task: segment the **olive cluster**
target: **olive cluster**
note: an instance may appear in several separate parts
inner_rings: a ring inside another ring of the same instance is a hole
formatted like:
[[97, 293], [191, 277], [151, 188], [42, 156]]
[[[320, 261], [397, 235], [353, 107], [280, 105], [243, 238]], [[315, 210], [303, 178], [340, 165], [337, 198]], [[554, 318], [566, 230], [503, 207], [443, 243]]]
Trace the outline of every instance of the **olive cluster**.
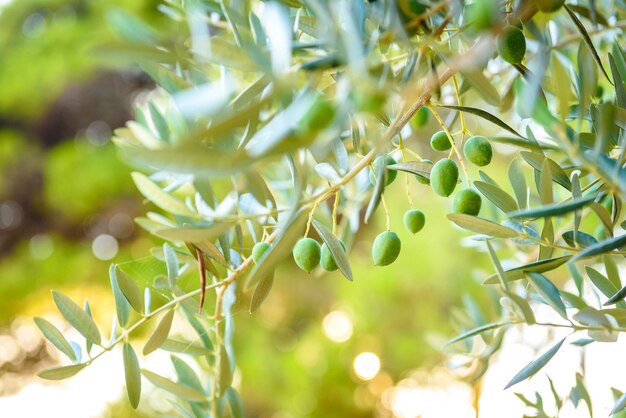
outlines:
[[[321, 245], [314, 239], [309, 237], [303, 237], [295, 244], [292, 251], [293, 259], [299, 268], [309, 273], [319, 265], [326, 271], [336, 271], [338, 267], [329, 249], [325, 243]], [[430, 174], [430, 178], [416, 175], [416, 179], [421, 183], [430, 184], [431, 189], [440, 196], [447, 197], [453, 194], [459, 181], [459, 170], [456, 162], [449, 158], [442, 158], [433, 165]], [[372, 246], [372, 258], [375, 266], [386, 266], [392, 264], [400, 254], [401, 248], [401, 241], [398, 235], [389, 229], [378, 235], [374, 240]], [[489, 140], [483, 136], [473, 136], [466, 140], [463, 146], [463, 153], [466, 160], [475, 165], [481, 167], [488, 165], [491, 161], [493, 152]], [[480, 211], [482, 200], [479, 194], [472, 189], [468, 188], [457, 192], [452, 199], [452, 212], [476, 216]], [[403, 222], [405, 227], [410, 233], [415, 234], [422, 230], [426, 221], [424, 212], [418, 209], [410, 209], [404, 215]], [[433, 150], [443, 152], [450, 150], [455, 142], [445, 131], [439, 131], [432, 135], [430, 143]], [[381, 165], [392, 166], [398, 162], [390, 155], [378, 156], [372, 163], [370, 174], [370, 182], [375, 185], [377, 180], [374, 174], [379, 172]], [[252, 260], [257, 263], [271, 246], [263, 241], [255, 245], [252, 251]], [[428, 119], [428, 110], [425, 108], [417, 113], [413, 121], [414, 125], [421, 126], [425, 125]], [[394, 182], [397, 176], [397, 170], [386, 168], [383, 174], [383, 180], [386, 186]], [[345, 252], [345, 243], [339, 241]], [[432, 164], [428, 159], [423, 161]]]

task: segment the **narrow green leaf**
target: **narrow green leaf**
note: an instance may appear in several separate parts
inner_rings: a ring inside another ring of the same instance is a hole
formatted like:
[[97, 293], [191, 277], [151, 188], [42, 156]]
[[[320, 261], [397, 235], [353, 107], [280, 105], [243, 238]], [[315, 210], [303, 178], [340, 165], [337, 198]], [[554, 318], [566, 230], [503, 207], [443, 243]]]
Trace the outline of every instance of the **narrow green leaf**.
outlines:
[[172, 290], [175, 286], [178, 278], [178, 269], [179, 265], [177, 257], [175, 252], [172, 248], [168, 243], [163, 243], [163, 252], [167, 270], [168, 276], [168, 281]]
[[430, 179], [430, 172], [433, 166], [433, 165], [428, 163], [415, 161], [409, 161], [407, 162], [400, 162], [392, 165], [386, 166], [387, 169], [401, 171], [411, 173], [416, 175], [423, 179]]
[[237, 392], [234, 388], [230, 387], [225, 391], [223, 396], [226, 400], [228, 404], [230, 412], [230, 416], [233, 418], [244, 418], [244, 413], [243, 404]]
[[170, 213], [186, 216], [194, 217], [198, 215], [186, 206], [183, 202], [162, 190], [159, 186], [142, 173], [134, 172], [131, 175], [139, 191], [150, 201], [160, 208]]
[[116, 309], [117, 319], [121, 327], [125, 327], [127, 324], [130, 317], [130, 305], [127, 299], [123, 294], [119, 286], [116, 272], [117, 268], [113, 263], [109, 269], [110, 281], [111, 287], [113, 292], [115, 304]]
[[86, 364], [75, 364], [77, 365], [64, 366], [48, 369], [38, 373], [38, 377], [49, 380], [62, 380], [73, 376], [86, 367]]
[[213, 354], [213, 351], [206, 348], [206, 347], [193, 344], [192, 342], [183, 341], [171, 339], [167, 339], [161, 344], [160, 349], [170, 352], [177, 353], [193, 355], [198, 356], [209, 356]]
[[488, 324], [477, 327], [467, 331], [456, 337], [450, 340], [446, 344], [446, 346], [450, 345], [463, 340], [490, 330], [496, 329], [504, 326], [511, 325], [511, 322], [501, 322]]
[[[608, 298], [610, 298], [618, 292], [618, 287], [613, 283], [605, 276], [590, 266], [586, 266], [585, 269], [589, 278], [593, 284], [602, 294]], [[617, 307], [622, 308], [626, 308], [626, 302], [620, 300], [616, 302]]]
[[49, 341], [58, 349], [66, 355], [73, 361], [76, 362], [77, 358], [75, 353], [72, 347], [59, 330], [51, 323], [45, 319], [39, 317], [35, 317], [34, 321], [40, 330]]
[[166, 118], [162, 114], [153, 102], [149, 102], [149, 108], [152, 121], [158, 133], [160, 139], [166, 142], [169, 142], [170, 138], [169, 126], [168, 126]]
[[[121, 145], [121, 149], [129, 160], [148, 169], [156, 169], [184, 174], [192, 174], [200, 176], [223, 176], [245, 171], [250, 168], [257, 159], [251, 158], [243, 151], [229, 152], [211, 149], [197, 141], [192, 143], [184, 143], [175, 147], [169, 147], [162, 149], [148, 149]], [[176, 200], [175, 206], [182, 210], [180, 201]], [[154, 186], [161, 190], [158, 194], [164, 193], [158, 186]]]
[[508, 131], [513, 134], [523, 138], [518, 132], [503, 121], [497, 117], [486, 111], [481, 109], [472, 107], [464, 106], [442, 105], [440, 107], [451, 109], [473, 114], [482, 118]]
[[523, 316], [524, 322], [525, 320], [527, 324], [531, 325], [536, 323], [536, 320], [534, 314], [530, 305], [526, 299], [512, 292], [509, 291], [504, 293], [515, 303], [520, 310]]
[[587, 31], [582, 23], [568, 5], [563, 6], [568, 13], [577, 28], [582, 36], [585, 43], [588, 47], [593, 56], [594, 59], [601, 70], [609, 82], [613, 83], [612, 82], [603, 66], [602, 62], [598, 53], [594, 46], [592, 41]]
[[606, 301], [603, 305], [604, 306], [614, 304], [622, 300], [626, 297], [626, 286], [624, 287], [623, 287]]
[[563, 232], [562, 237], [569, 246], [574, 247], [577, 245], [581, 247], [581, 248], [585, 248], [595, 244], [598, 242], [596, 238], [586, 233], [579, 231], [575, 234], [573, 230]]
[[512, 238], [520, 236], [516, 231], [488, 220], [464, 214], [447, 214], [448, 219], [457, 225], [462, 228], [476, 233], [483, 234], [498, 238]]
[[501, 99], [497, 90], [485, 75], [479, 70], [466, 70], [461, 72], [464, 78], [487, 103], [493, 106], [499, 106]]
[[[548, 159], [549, 164], [552, 175], [553, 181], [562, 186], [568, 190], [571, 190], [571, 182], [567, 174], [560, 165], [551, 159]], [[525, 151], [521, 151], [520, 156], [531, 166], [537, 171], [541, 172], [543, 165], [544, 161], [547, 157], [540, 154]]]
[[385, 177], [386, 167], [385, 162], [385, 158], [381, 158], [381, 163], [377, 165], [377, 172], [374, 173], [375, 175], [376, 182], [374, 186], [374, 190], [369, 201], [364, 218], [364, 223], [368, 223], [369, 219], [371, 218], [378, 206], [381, 200], [384, 190], [386, 181]]
[[167, 228], [156, 230], [155, 229], [154, 234], [162, 238], [174, 241], [182, 241], [195, 242], [204, 240], [213, 241], [232, 227], [232, 223], [215, 223], [215, 224], [204, 226], [194, 226], [174, 228]]
[[259, 280], [263, 279], [272, 273], [278, 263], [288, 256], [297, 240], [301, 236], [308, 217], [304, 211], [297, 211], [290, 219], [286, 219], [284, 223], [279, 226], [280, 234], [272, 244], [269, 250], [266, 251], [259, 264], [255, 265], [246, 279], [245, 286], [248, 289]]
[[206, 401], [208, 397], [206, 394], [181, 384], [175, 382], [150, 371], [142, 369], [141, 374], [154, 385], [182, 399], [193, 402], [202, 402]]
[[609, 417], [621, 411], [625, 408], [626, 408], [626, 393], [625, 393], [616, 401], [613, 407], [609, 413]]
[[541, 171], [540, 169], [540, 175], [538, 187], [538, 191], [542, 204], [549, 205], [554, 203], [554, 195], [552, 187], [552, 175], [549, 160], [544, 158]]
[[100, 333], [93, 319], [79, 306], [66, 296], [61, 293], [56, 291], [52, 291], [52, 295], [56, 305], [59, 310], [68, 322], [82, 335], [89, 341], [96, 345], [100, 345], [101, 339]]
[[610, 67], [614, 82], [617, 105], [622, 108], [626, 108], [626, 91], [624, 87], [624, 83], [622, 79], [613, 55], [608, 53]]
[[517, 200], [518, 208], [525, 208], [528, 206], [527, 197], [527, 187], [523, 171], [520, 164], [517, 158], [512, 161], [512, 162], [509, 168], [508, 174], [510, 182], [514, 191]]
[[561, 347], [566, 339], [563, 339], [555, 345], [537, 359], [532, 361], [516, 374], [511, 380], [505, 387], [505, 390], [514, 385], [533, 376], [541, 369], [551, 360]]
[[221, 251], [219, 250], [215, 244], [208, 240], [205, 239], [203, 240], [193, 242], [193, 246], [198, 248], [203, 254], [219, 263], [224, 266], [228, 266], [228, 263], [225, 258]]
[[570, 307], [578, 309], [584, 309], [588, 307], [585, 301], [580, 297], [572, 293], [568, 292], [564, 290], [561, 290], [561, 295], [564, 302]]
[[274, 272], [272, 271], [262, 278], [258, 283], [255, 289], [251, 299], [250, 306], [250, 314], [256, 311], [267, 297], [272, 287], [274, 279]]
[[577, 210], [593, 202], [598, 196], [596, 195], [591, 195], [578, 199], [574, 199], [564, 203], [553, 203], [537, 208], [525, 209], [508, 212], [507, 215], [511, 218], [539, 218], [563, 215]]
[[220, 396], [227, 389], [232, 385], [233, 374], [234, 370], [232, 370], [227, 352], [223, 344], [220, 349], [221, 349], [221, 357], [219, 375], [219, 384]]
[[201, 322], [195, 316], [196, 312], [190, 312], [186, 309], [183, 309], [183, 313], [184, 313], [187, 320], [191, 326], [197, 334], [204, 347], [211, 352], [215, 351], [214, 350], [213, 345], [209, 337], [209, 332]]
[[180, 358], [172, 355], [170, 357], [178, 378], [178, 383], [193, 389], [199, 392], [204, 392], [204, 389], [199, 377], [196, 373], [193, 368]]
[[313, 225], [328, 248], [339, 269], [346, 278], [351, 281], [353, 280], [352, 273], [347, 255], [338, 239], [333, 235], [331, 231], [318, 221], [313, 220]]
[[561, 316], [565, 319], [567, 318], [566, 308], [561, 298], [558, 288], [545, 276], [536, 272], [527, 272], [527, 276], [532, 286], [537, 293], [542, 296], [547, 303]]
[[582, 258], [595, 256], [601, 254], [607, 253], [615, 249], [622, 247], [626, 245], [626, 234], [620, 236], [611, 238], [597, 243], [584, 249], [574, 256], [570, 261], [574, 262]]
[[126, 342], [123, 346], [123, 360], [127, 393], [131, 406], [135, 409], [137, 408], [140, 400], [141, 390], [141, 375], [137, 356], [134, 350], [130, 344]]
[[500, 209], [505, 212], [510, 212], [518, 210], [518, 206], [515, 200], [507, 193], [499, 187], [489, 183], [480, 181], [474, 181], [474, 186], [489, 200]]
[[170, 310], [164, 315], [144, 346], [143, 351], [143, 355], [147, 355], [159, 348], [164, 342], [167, 338], [169, 334], [172, 324], [175, 312], [174, 309]]
[[118, 285], [121, 291], [128, 301], [134, 310], [140, 314], [144, 314], [144, 306], [143, 293], [132, 278], [117, 266], [115, 271]]
[[[508, 281], [523, 279], [526, 272], [536, 272], [541, 273], [554, 270], [567, 262], [572, 257], [568, 255], [559, 257], [541, 260], [507, 270], [503, 273], [506, 275]], [[497, 275], [492, 275], [485, 280], [482, 284], [498, 284], [498, 280]]]
[[486, 243], [490, 257], [496, 269], [497, 275], [503, 288], [507, 291], [509, 290], [509, 285], [501, 264], [494, 250], [488, 240]]

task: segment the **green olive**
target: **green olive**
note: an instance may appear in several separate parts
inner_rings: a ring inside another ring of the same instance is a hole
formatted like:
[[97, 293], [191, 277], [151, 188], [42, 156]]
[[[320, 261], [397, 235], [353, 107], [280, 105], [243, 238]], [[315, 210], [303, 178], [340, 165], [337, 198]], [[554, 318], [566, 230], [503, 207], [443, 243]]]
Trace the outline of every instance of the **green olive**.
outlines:
[[[327, 245], [324, 243], [321, 248], [321, 259], [320, 264], [323, 269], [327, 271], [334, 271], [338, 269], [338, 267]], [[340, 239], [339, 241], [345, 253], [346, 248], [343, 242]]]
[[459, 174], [457, 165], [455, 162], [449, 159], [441, 159], [435, 163], [431, 171], [430, 178], [431, 189], [438, 195], [446, 197], [453, 193], [457, 183]]
[[481, 32], [490, 30], [498, 25], [502, 19], [499, 2], [495, 0], [476, 0], [471, 3], [466, 5], [465, 10], [465, 21], [471, 25], [470, 28], [474, 31]]
[[[430, 184], [430, 182], [429, 178], [424, 177], [417, 175], [415, 175], [416, 180], [420, 183], [425, 184]], [[426, 163], [432, 165], [433, 165], [432, 161], [430, 160], [424, 160], [421, 162]]]
[[493, 152], [490, 142], [483, 136], [473, 136], [466, 141], [463, 149], [465, 157], [473, 164], [481, 167], [488, 165], [491, 161]]
[[263, 255], [270, 249], [270, 245], [268, 243], [264, 242], [260, 242], [256, 244], [255, 244], [252, 250], [252, 258], [255, 264], [258, 264]]
[[[376, 184], [376, 177], [378, 170], [382, 163], [384, 157], [380, 156], [373, 161], [369, 176], [371, 184], [374, 185]], [[393, 170], [388, 170], [386, 169], [384, 174], [385, 182], [386, 186], [390, 185], [397, 177], [397, 171]], [[385, 155], [385, 166], [393, 165], [398, 162], [390, 155]]]
[[394, 262], [397, 258], [401, 249], [401, 243], [400, 239], [396, 233], [391, 231], [385, 231], [378, 235], [373, 242], [372, 251], [372, 256], [375, 266], [387, 266]]
[[321, 250], [318, 242], [311, 238], [301, 238], [295, 245], [293, 249], [293, 257], [297, 265], [303, 270], [309, 273], [319, 264], [321, 257]]
[[332, 103], [321, 95], [317, 95], [306, 113], [299, 122], [298, 129], [299, 132], [305, 134], [321, 130], [330, 124], [335, 115], [335, 109]]
[[555, 12], [562, 7], [565, 2], [565, 0], [535, 0], [535, 4], [536, 4], [539, 10], [545, 13], [551, 13]]
[[422, 128], [427, 125], [430, 116], [430, 112], [428, 108], [426, 107], [421, 107], [415, 114], [411, 120], [411, 125], [417, 129], [418, 129]]
[[497, 38], [497, 49], [500, 56], [507, 62], [511, 64], [520, 64], [522, 61], [526, 52], [526, 40], [522, 30], [514, 26], [507, 26]]
[[406, 212], [404, 216], [404, 224], [407, 230], [413, 234], [415, 234], [423, 228], [425, 224], [425, 214], [420, 210], [414, 209]]
[[465, 214], [473, 216], [477, 216], [480, 211], [482, 201], [481, 197], [478, 193], [471, 189], [465, 189], [460, 191], [453, 197], [452, 206], [452, 211], [455, 213]]
[[449, 150], [451, 147], [451, 142], [444, 130], [441, 130], [432, 135], [431, 140], [431, 146], [433, 150], [443, 152]]

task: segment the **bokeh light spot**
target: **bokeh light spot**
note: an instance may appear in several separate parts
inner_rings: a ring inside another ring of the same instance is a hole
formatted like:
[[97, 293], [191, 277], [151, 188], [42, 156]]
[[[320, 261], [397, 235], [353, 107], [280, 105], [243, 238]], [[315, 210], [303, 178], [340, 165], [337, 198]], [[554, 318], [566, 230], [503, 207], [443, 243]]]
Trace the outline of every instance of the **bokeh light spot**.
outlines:
[[345, 312], [339, 311], [332, 311], [324, 317], [322, 324], [325, 335], [332, 341], [338, 343], [344, 342], [350, 339], [353, 333], [353, 326], [351, 320]]
[[92, 243], [92, 250], [96, 258], [103, 260], [109, 260], [113, 258], [117, 255], [118, 249], [118, 243], [116, 239], [112, 236], [107, 234], [101, 234], [94, 239]]
[[375, 354], [371, 352], [362, 352], [356, 356], [353, 363], [353, 367], [356, 374], [360, 379], [365, 380], [371, 380], [377, 375], [380, 370], [381, 363], [379, 357]]

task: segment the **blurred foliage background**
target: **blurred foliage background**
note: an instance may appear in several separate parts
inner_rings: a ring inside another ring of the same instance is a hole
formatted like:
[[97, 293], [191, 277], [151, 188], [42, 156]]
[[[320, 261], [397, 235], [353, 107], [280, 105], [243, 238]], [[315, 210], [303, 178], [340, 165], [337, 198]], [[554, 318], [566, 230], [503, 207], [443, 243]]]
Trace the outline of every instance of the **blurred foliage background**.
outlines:
[[[21, 341], [15, 323], [24, 324], [39, 336], [28, 317], [53, 311], [49, 288], [59, 289], [78, 301], [88, 295], [110, 302], [107, 312], [93, 312], [99, 318], [109, 318], [114, 310], [107, 271], [110, 262], [148, 255], [150, 247], [161, 244], [134, 225], [132, 219], [146, 210], [129, 177], [130, 168], [120, 159], [109, 140], [110, 132], [132, 118], [133, 101], [153, 88], [149, 78], [137, 69], [108, 61], [99, 48], [117, 41], [109, 22], [120, 9], [166, 31], [167, 22], [158, 11], [158, 1], [19, 0], [6, 2], [0, 9], [0, 257], [0, 333], [22, 349], [8, 353], [0, 343], [0, 396], [11, 396], [36, 381], [35, 372], [54, 363], [43, 342], [28, 345]], [[356, 282], [350, 283], [340, 278], [340, 273], [306, 275], [287, 260], [268, 300], [254, 316], [239, 313], [235, 345], [242, 377], [241, 390], [250, 417], [368, 417], [381, 407], [374, 402], [384, 390], [419, 369], [429, 370], [443, 361], [432, 341], [451, 335], [450, 314], [454, 306], [474, 303], [463, 295], [468, 293], [479, 299], [489, 297], [477, 284], [482, 273], [468, 270], [466, 266], [479, 266], [488, 259], [460, 246], [461, 233], [453, 230], [445, 218], [445, 199], [421, 199], [427, 189], [412, 180], [413, 195], [428, 219], [425, 230], [412, 237], [402, 227], [402, 215], [408, 207], [401, 181], [385, 194], [392, 203], [392, 225], [402, 238], [403, 250], [393, 269], [372, 268], [370, 257], [370, 241], [383, 228], [384, 218], [369, 226], [350, 254]], [[374, 352], [381, 360], [381, 370], [371, 382], [360, 379], [353, 372], [353, 361], [360, 352]], [[101, 416], [153, 416], [145, 404], [138, 412], [131, 411], [120, 391], [120, 400]], [[429, 155], [428, 138], [437, 129], [432, 122], [417, 134], [421, 155]], [[350, 320], [339, 337], [328, 334], [323, 323], [337, 318]], [[494, 164], [486, 171], [495, 177], [505, 169]], [[109, 383], [122, 387], [123, 381]]]

